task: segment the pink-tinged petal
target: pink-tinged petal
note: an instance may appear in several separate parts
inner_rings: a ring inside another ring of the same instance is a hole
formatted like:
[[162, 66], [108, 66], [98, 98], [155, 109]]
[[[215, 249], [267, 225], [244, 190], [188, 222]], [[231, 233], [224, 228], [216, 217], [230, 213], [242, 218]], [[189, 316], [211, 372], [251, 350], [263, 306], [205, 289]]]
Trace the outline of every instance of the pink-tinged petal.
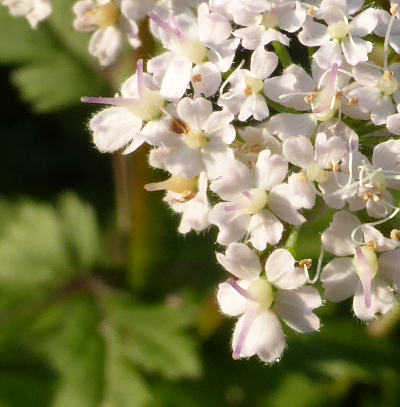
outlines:
[[281, 356], [286, 344], [285, 337], [280, 322], [274, 313], [270, 311], [266, 311], [256, 315], [252, 313], [247, 317], [247, 312], [239, 319], [236, 325], [233, 336], [232, 345], [235, 357], [249, 357], [256, 354], [266, 363], [275, 363]]
[[385, 315], [393, 308], [395, 298], [390, 285], [385, 281], [379, 277], [375, 277], [372, 282], [371, 287], [371, 306], [367, 308], [365, 304], [365, 299], [364, 290], [360, 281], [357, 286], [353, 301], [353, 309], [356, 316], [363, 321], [372, 321], [376, 316]]
[[333, 220], [328, 228], [322, 233], [321, 238], [322, 243], [325, 250], [338, 256], [345, 256], [354, 254], [354, 244], [351, 238], [352, 231], [361, 224], [358, 218], [347, 211], [343, 210], [338, 212], [333, 216]]
[[[217, 297], [218, 303], [221, 310], [224, 314], [231, 316], [237, 316], [242, 314], [246, 311], [246, 307], [247, 299], [238, 293], [227, 281], [223, 283], [219, 284], [218, 288]], [[249, 283], [244, 281], [240, 281], [236, 283], [244, 290], [246, 289]]]
[[219, 263], [228, 271], [241, 280], [254, 280], [258, 278], [262, 270], [260, 261], [257, 255], [246, 245], [242, 243], [234, 242], [229, 244], [225, 253], [226, 254], [217, 253], [216, 256]]
[[329, 301], [336, 302], [340, 302], [353, 296], [357, 285], [359, 282], [359, 278], [354, 267], [353, 258], [345, 257], [347, 258], [335, 258], [323, 268], [320, 278], [324, 288], [324, 295]]
[[318, 291], [312, 287], [301, 287], [294, 290], [277, 290], [277, 291], [274, 297], [275, 306], [274, 308], [276, 312], [285, 322], [289, 327], [300, 333], [307, 333], [320, 330], [320, 322], [318, 317], [313, 312], [314, 309], [319, 307], [322, 305], [322, 301]]
[[289, 290], [297, 288], [306, 283], [307, 278], [303, 269], [295, 266], [295, 260], [291, 254], [285, 249], [276, 249], [268, 258], [265, 267], [267, 278], [273, 285], [280, 289]]

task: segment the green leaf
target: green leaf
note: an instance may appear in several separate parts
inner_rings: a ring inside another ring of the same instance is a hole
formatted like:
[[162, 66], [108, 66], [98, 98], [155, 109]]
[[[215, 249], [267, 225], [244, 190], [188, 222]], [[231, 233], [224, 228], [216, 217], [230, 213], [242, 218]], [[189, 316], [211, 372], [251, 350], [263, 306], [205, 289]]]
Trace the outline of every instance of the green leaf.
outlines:
[[104, 346], [102, 337], [98, 330], [98, 317], [95, 305], [90, 298], [80, 297], [61, 302], [50, 308], [42, 314], [33, 329], [32, 334], [36, 333], [38, 339], [36, 346], [53, 366], [59, 376], [51, 406], [56, 407], [98, 407], [101, 396], [102, 386], [102, 372], [104, 356]]
[[142, 366], [150, 372], [157, 372], [168, 378], [175, 378], [185, 376], [196, 376], [200, 374], [200, 363], [198, 358], [194, 341], [183, 329], [189, 322], [189, 315], [184, 312], [162, 305], [144, 306], [125, 301], [115, 297], [106, 303], [107, 312], [111, 321], [124, 333], [124, 345], [127, 356], [134, 362]]
[[54, 11], [52, 17], [46, 22], [41, 24], [37, 30], [32, 30], [24, 19], [11, 17], [5, 7], [0, 7], [0, 62], [7, 64], [17, 64], [18, 66], [12, 74], [12, 80], [20, 89], [22, 98], [32, 103], [37, 112], [49, 112], [80, 103], [80, 97], [86, 95], [98, 95], [104, 91], [105, 83], [99, 74], [96, 60], [90, 56], [87, 50], [88, 36], [74, 31], [71, 26], [73, 15], [70, 1], [54, 2]]
[[141, 407], [147, 405], [151, 398], [150, 394], [143, 379], [134, 366], [125, 356], [125, 351], [122, 339], [114, 328], [104, 323], [103, 328], [103, 334], [106, 340], [107, 354], [105, 362], [105, 388], [103, 405], [109, 407], [132, 407], [130, 406]]
[[56, 211], [48, 205], [25, 202], [20, 205], [14, 216], [0, 232], [0, 261], [1, 265], [0, 272], [0, 287], [15, 291], [29, 291], [56, 285], [63, 282], [63, 277], [69, 274], [70, 265], [66, 254], [61, 226]]
[[93, 208], [79, 200], [77, 196], [71, 193], [66, 193], [61, 198], [59, 204], [62, 225], [68, 248], [70, 249], [71, 255], [77, 267], [87, 269], [94, 265], [100, 254], [100, 233]]

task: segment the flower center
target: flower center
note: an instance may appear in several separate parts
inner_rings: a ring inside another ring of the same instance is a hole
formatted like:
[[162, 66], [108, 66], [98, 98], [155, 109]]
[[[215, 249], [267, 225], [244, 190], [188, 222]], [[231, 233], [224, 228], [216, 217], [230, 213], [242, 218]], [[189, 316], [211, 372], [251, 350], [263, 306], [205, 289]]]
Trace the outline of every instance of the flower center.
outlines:
[[246, 88], [244, 92], [246, 97], [259, 92], [263, 89], [263, 81], [260, 79], [248, 76], [245, 77]]
[[266, 191], [258, 188], [254, 188], [243, 192], [244, 198], [242, 198], [247, 200], [244, 212], [248, 214], [254, 214], [265, 207], [268, 202], [268, 195]]
[[180, 175], [175, 175], [164, 181], [159, 182], [145, 185], [145, 189], [148, 191], [154, 191], [165, 190], [179, 194], [180, 194], [183, 200], [187, 201], [191, 199], [195, 196], [198, 191], [198, 181], [197, 177], [193, 178], [186, 178]]
[[200, 41], [196, 40], [188, 40], [184, 39], [182, 40], [178, 40], [178, 47], [183, 56], [184, 56], [195, 64], [199, 64], [205, 60], [207, 56], [207, 49]]
[[184, 141], [186, 145], [190, 148], [195, 149], [200, 149], [204, 147], [207, 144], [208, 140], [204, 132], [195, 129], [191, 129], [185, 134], [184, 135]]
[[259, 278], [251, 283], [251, 284], [247, 290], [247, 292], [254, 301], [258, 303], [262, 311], [264, 311], [270, 308], [273, 302], [273, 290], [271, 285], [266, 279]]
[[278, 16], [276, 13], [270, 12], [269, 13], [265, 13], [263, 14], [261, 23], [266, 29], [273, 28], [279, 26], [280, 21]]
[[142, 95], [137, 103], [127, 107], [133, 114], [145, 121], [155, 120], [155, 119], [159, 118], [162, 112], [162, 108], [164, 105], [164, 100], [161, 95], [157, 92], [144, 87], [143, 89]]
[[377, 86], [383, 96], [389, 96], [395, 93], [398, 89], [398, 84], [397, 80], [393, 77], [393, 72], [388, 71], [387, 70], [379, 80]]
[[329, 176], [329, 172], [320, 168], [317, 164], [310, 164], [306, 169], [306, 176], [309, 181], [314, 181], [318, 183], [321, 183], [326, 182]]
[[118, 21], [120, 12], [117, 6], [112, 2], [111, 2], [101, 6], [94, 6], [93, 9], [87, 12], [86, 16], [94, 19], [95, 24], [100, 28], [104, 28], [115, 25]]
[[349, 33], [349, 28], [348, 24], [344, 21], [338, 21], [338, 22], [328, 25], [327, 31], [329, 35], [330, 35], [332, 39], [340, 40], [347, 36]]

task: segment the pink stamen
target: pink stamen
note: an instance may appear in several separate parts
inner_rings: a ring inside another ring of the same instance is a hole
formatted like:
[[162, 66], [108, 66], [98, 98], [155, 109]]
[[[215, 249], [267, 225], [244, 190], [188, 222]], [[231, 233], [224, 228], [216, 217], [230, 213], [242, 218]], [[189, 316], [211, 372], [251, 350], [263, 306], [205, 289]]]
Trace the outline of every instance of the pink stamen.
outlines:
[[227, 283], [231, 285], [231, 287], [243, 297], [248, 300], [253, 301], [255, 301], [254, 300], [248, 292], [238, 284], [236, 280], [232, 278], [231, 278], [227, 280]]
[[117, 106], [127, 107], [136, 105], [138, 103], [138, 99], [136, 98], [125, 98], [119, 97], [115, 98], [103, 97], [83, 97], [79, 100], [84, 103], [95, 104], [101, 104]]
[[249, 191], [245, 190], [243, 192], [242, 190], [242, 195], [243, 195], [251, 201], [252, 199], [252, 197]]
[[373, 276], [369, 266], [368, 261], [362, 251], [359, 245], [355, 247], [357, 258], [359, 265], [360, 278], [364, 293], [365, 303], [366, 308], [371, 308], [371, 283]]
[[178, 38], [178, 40], [182, 41], [186, 40], [183, 34], [179, 29], [175, 28], [174, 28], [169, 24], [157, 16], [154, 12], [149, 12], [148, 15], [154, 22], [156, 24], [163, 30], [170, 35]]
[[136, 71], [137, 77], [137, 82], [138, 94], [139, 98], [142, 98], [143, 94], [144, 85], [143, 78], [143, 60], [141, 59], [140, 58], [137, 62], [137, 67]]
[[333, 108], [336, 96], [335, 88], [336, 84], [336, 80], [338, 71], [338, 65], [339, 64], [335, 63], [332, 68], [327, 85], [323, 90], [323, 98], [320, 105], [313, 110], [313, 112], [318, 114]]

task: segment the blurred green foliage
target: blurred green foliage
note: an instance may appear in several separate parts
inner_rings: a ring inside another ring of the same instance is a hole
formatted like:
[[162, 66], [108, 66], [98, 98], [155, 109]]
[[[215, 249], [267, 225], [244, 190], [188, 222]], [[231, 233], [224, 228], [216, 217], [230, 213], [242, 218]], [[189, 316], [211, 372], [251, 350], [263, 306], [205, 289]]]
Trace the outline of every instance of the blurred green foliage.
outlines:
[[[269, 368], [255, 359], [236, 361], [231, 360], [229, 345], [233, 322], [221, 317], [215, 302], [215, 286], [226, 276], [215, 263], [214, 231], [200, 235], [179, 236], [176, 231], [178, 219], [161, 204], [161, 194], [138, 193], [143, 184], [155, 180], [159, 174], [131, 164], [131, 199], [135, 201], [132, 226], [137, 240], [133, 245], [128, 234], [119, 228], [114, 213], [111, 159], [94, 152], [84, 123], [94, 110], [78, 104], [82, 95], [112, 94], [116, 80], [114, 70], [101, 71], [86, 51], [88, 36], [72, 30], [71, 1], [60, 0], [55, 3], [55, 12], [49, 21], [33, 32], [25, 20], [10, 18], [6, 8], [0, 6], [0, 63], [7, 67], [1, 69], [2, 117], [0, 128], [2, 139], [0, 182], [2, 186], [0, 205], [0, 407], [200, 407], [223, 406], [288, 407], [341, 406], [364, 407], [398, 407], [400, 403], [400, 333], [397, 323], [400, 316], [397, 311], [388, 319], [366, 326], [352, 318], [349, 303], [338, 305], [328, 304], [317, 312], [324, 324], [319, 335], [297, 335], [287, 330], [288, 347], [281, 362]], [[299, 258], [312, 257], [315, 264], [319, 254], [319, 233], [330, 223], [332, 211], [321, 209], [300, 234], [292, 248]], [[132, 268], [140, 267], [141, 285], [140, 290], [132, 283]], [[146, 152], [125, 161], [145, 159]], [[21, 103], [16, 93], [30, 104]], [[9, 76], [15, 88], [5, 82]]]

